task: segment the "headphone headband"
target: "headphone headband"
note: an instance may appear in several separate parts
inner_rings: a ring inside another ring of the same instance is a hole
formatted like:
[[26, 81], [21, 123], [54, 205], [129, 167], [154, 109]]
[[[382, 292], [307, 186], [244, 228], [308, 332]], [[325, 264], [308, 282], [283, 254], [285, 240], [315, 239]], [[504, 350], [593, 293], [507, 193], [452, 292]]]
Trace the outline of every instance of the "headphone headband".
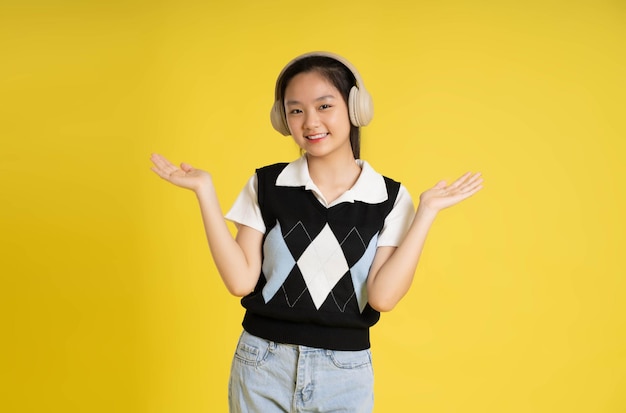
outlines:
[[284, 109], [283, 96], [279, 96], [280, 92], [279, 88], [285, 73], [293, 64], [305, 58], [317, 56], [330, 58], [340, 63], [348, 69], [354, 76], [356, 83], [350, 91], [347, 105], [351, 122], [354, 126], [359, 127], [367, 125], [371, 120], [373, 116], [373, 103], [371, 97], [365, 88], [360, 74], [352, 64], [344, 58], [334, 53], [319, 51], [314, 51], [299, 56], [291, 60], [280, 72], [277, 79], [275, 89], [275, 101], [270, 114], [270, 119], [273, 126], [277, 131], [286, 136], [290, 135], [285, 113]]
[[361, 77], [357, 70], [351, 63], [341, 56], [330, 52], [314, 51], [296, 57], [286, 64], [279, 74], [277, 78], [275, 90], [275, 99], [279, 100], [279, 85], [282, 78], [285, 72], [292, 66], [297, 62], [305, 58], [318, 56], [319, 57], [325, 57], [330, 58], [337, 61], [345, 66], [354, 76], [356, 80], [356, 86], [363, 89], [363, 82]]

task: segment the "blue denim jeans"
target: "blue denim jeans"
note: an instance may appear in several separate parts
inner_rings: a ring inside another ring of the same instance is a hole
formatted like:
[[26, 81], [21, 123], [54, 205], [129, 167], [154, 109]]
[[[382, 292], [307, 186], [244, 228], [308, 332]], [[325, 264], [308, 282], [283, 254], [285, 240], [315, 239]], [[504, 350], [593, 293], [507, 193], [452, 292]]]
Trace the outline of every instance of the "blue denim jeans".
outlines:
[[276, 343], [259, 338], [244, 331], [240, 338], [232, 364], [229, 386], [229, 407], [231, 413], [337, 412], [370, 413], [373, 408], [373, 374], [370, 350], [354, 351], [335, 351], [302, 346]]

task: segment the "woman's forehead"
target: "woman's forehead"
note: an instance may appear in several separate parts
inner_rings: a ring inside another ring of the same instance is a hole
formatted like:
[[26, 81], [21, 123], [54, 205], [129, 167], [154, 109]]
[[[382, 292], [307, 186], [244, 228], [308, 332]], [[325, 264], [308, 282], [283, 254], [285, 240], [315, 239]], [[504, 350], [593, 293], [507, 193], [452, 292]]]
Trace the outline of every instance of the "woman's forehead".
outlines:
[[335, 98], [339, 92], [335, 86], [331, 82], [318, 72], [305, 72], [297, 75], [292, 78], [287, 85], [285, 92], [285, 100], [298, 100], [298, 96], [306, 97], [310, 99], [318, 99], [323, 97], [330, 98], [330, 97]]

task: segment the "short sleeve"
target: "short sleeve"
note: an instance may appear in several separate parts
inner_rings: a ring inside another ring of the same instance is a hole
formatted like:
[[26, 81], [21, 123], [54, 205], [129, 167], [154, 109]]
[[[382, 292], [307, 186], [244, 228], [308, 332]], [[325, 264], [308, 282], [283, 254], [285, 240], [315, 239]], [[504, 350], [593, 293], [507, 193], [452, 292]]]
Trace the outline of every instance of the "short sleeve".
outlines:
[[247, 226], [257, 230], [262, 233], [265, 233], [266, 229], [258, 202], [257, 189], [257, 177], [255, 173], [248, 181], [240, 193], [232, 206], [225, 216], [226, 219], [235, 223], [235, 224]]
[[386, 218], [382, 229], [379, 235], [378, 246], [390, 246], [397, 247], [403, 240], [413, 220], [415, 212], [412, 199], [407, 189], [402, 184], [393, 207], [393, 208]]

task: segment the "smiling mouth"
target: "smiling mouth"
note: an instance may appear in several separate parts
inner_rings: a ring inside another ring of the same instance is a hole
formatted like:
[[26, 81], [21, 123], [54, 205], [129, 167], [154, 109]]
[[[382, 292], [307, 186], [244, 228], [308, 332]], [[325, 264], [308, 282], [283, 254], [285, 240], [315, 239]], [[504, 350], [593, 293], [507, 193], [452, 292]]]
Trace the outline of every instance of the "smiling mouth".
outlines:
[[316, 140], [324, 138], [330, 134], [328, 133], [320, 133], [318, 134], [305, 136], [306, 139], [311, 140]]

